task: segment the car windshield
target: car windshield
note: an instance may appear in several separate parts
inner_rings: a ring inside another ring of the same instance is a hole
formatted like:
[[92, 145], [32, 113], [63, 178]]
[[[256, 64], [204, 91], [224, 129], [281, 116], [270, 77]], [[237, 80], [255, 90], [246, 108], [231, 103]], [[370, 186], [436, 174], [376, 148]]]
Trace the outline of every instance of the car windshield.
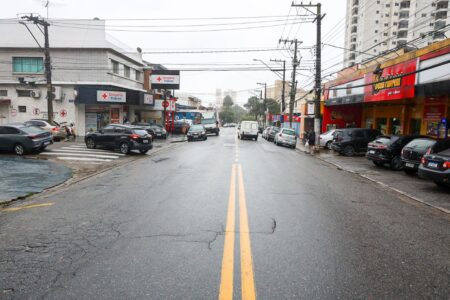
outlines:
[[283, 129], [282, 133], [285, 134], [295, 136], [295, 131], [293, 130], [287, 129]]
[[148, 135], [147, 131], [146, 131], [142, 129], [133, 129], [132, 132], [141, 136], [145, 136]]
[[205, 128], [201, 125], [192, 125], [189, 130], [190, 131], [195, 132], [199, 131], [203, 131], [204, 129]]
[[29, 134], [37, 134], [45, 132], [41, 129], [41, 128], [33, 126], [22, 126], [24, 127], [19, 127], [19, 129]]
[[202, 119], [202, 124], [215, 124], [216, 120], [214, 119]]
[[406, 145], [407, 148], [411, 148], [415, 150], [421, 151], [425, 151], [429, 148], [433, 146], [436, 142], [435, 140], [429, 139], [425, 139], [419, 138], [421, 139], [416, 139], [412, 141]]

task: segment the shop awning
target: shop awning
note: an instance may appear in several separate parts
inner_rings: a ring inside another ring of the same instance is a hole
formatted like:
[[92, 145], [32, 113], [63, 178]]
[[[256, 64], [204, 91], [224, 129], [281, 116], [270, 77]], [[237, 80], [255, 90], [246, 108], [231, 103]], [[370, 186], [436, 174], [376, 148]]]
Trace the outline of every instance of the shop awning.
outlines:
[[9, 99], [0, 99], [0, 105], [9, 105], [11, 104], [11, 100]]
[[352, 95], [344, 97], [334, 98], [325, 100], [325, 106], [342, 105], [351, 104], [362, 103], [364, 100], [364, 95], [362, 94], [360, 95]]

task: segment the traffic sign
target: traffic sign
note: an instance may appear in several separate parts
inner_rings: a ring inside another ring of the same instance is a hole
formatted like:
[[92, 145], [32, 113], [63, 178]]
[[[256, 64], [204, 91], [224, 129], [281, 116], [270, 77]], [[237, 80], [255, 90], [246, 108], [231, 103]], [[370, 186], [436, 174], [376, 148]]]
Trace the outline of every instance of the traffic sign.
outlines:
[[167, 108], [169, 105], [169, 101], [165, 100], [162, 102], [162, 106], [165, 108]]

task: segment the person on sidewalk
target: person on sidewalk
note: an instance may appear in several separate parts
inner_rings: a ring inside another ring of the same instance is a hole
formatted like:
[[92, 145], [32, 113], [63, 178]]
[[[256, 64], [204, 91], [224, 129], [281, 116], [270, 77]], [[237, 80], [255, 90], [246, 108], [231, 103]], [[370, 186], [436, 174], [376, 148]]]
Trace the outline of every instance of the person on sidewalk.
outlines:
[[307, 139], [309, 146], [309, 152], [310, 154], [314, 154], [315, 149], [315, 145], [316, 135], [313, 128], [312, 128], [308, 134]]

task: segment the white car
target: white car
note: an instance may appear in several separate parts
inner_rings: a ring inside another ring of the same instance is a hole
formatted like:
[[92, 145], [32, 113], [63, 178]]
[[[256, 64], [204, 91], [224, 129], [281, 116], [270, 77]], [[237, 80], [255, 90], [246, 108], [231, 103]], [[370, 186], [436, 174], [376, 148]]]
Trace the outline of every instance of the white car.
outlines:
[[333, 137], [336, 130], [337, 129], [333, 129], [319, 135], [319, 143], [320, 147], [323, 147], [327, 149], [331, 149], [331, 144], [333, 141]]
[[284, 145], [290, 147], [294, 149], [296, 148], [297, 139], [295, 130], [288, 128], [282, 128], [279, 132], [275, 134], [274, 143], [277, 145]]
[[254, 121], [242, 121], [239, 127], [238, 128], [238, 138], [240, 139], [244, 139], [248, 138], [253, 139], [257, 142], [258, 136], [258, 122]]

